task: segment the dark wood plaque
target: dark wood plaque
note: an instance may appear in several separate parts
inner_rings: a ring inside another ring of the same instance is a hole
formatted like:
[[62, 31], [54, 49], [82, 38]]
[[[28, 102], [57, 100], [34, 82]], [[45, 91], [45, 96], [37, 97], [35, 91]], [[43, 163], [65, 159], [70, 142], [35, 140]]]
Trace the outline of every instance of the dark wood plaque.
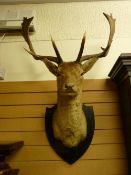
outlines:
[[45, 126], [47, 137], [50, 143], [50, 144], [54, 150], [62, 159], [70, 164], [72, 164], [82, 156], [88, 148], [91, 143], [94, 133], [95, 124], [93, 108], [92, 106], [87, 106], [83, 105], [83, 111], [85, 115], [87, 123], [87, 136], [79, 145], [75, 147], [69, 148], [63, 145], [62, 142], [56, 139], [55, 138], [53, 133], [52, 122], [52, 118], [53, 114], [56, 109], [57, 106], [55, 104], [55, 106], [51, 108], [47, 108], [46, 110], [45, 119]]

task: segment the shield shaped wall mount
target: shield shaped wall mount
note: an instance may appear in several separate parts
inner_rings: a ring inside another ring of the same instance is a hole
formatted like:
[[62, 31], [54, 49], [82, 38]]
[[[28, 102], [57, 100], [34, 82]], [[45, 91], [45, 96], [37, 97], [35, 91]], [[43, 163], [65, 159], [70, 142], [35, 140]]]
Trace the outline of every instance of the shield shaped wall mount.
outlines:
[[52, 122], [53, 114], [56, 109], [57, 105], [56, 105], [51, 108], [47, 108], [46, 110], [45, 117], [45, 124], [46, 134], [50, 144], [56, 153], [65, 161], [70, 164], [72, 164], [76, 161], [83, 155], [90, 145], [94, 134], [95, 123], [94, 116], [93, 107], [91, 106], [87, 106], [83, 105], [83, 111], [85, 115], [87, 124], [87, 134], [86, 138], [82, 141], [75, 147], [69, 148], [65, 146], [64, 146], [62, 142], [56, 139], [55, 138], [53, 133]]

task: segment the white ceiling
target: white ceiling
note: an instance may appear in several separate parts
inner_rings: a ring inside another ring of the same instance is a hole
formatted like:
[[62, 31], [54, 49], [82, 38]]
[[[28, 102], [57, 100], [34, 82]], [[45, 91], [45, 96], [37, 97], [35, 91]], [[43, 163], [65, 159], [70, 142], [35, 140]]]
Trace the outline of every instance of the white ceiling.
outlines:
[[[101, 0], [0, 0], [0, 4], [12, 4], [27, 3], [51, 3], [62, 2], [60, 3], [65, 2], [81, 2], [96, 1], [103, 1]], [[102, 0], [105, 1], [109, 1], [107, 0]], [[116, 0], [111, 0], [114, 1], [118, 1]]]

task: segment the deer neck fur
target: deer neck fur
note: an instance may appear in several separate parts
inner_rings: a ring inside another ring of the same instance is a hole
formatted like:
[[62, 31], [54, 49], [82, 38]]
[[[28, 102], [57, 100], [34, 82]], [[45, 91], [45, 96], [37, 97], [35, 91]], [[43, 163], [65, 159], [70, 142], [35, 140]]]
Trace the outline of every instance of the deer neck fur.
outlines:
[[72, 95], [68, 95], [64, 94], [66, 95], [61, 95], [61, 93], [58, 93], [57, 97], [58, 101], [57, 106], [57, 110], [60, 114], [59, 115], [63, 114], [65, 116], [69, 115], [70, 116], [74, 115], [72, 114], [78, 114], [76, 115], [83, 113], [82, 108], [81, 98], [81, 94], [80, 94], [76, 96]]
[[66, 94], [62, 94], [58, 92], [57, 98], [58, 98], [57, 108], [55, 113], [54, 114], [53, 119], [53, 123], [54, 135], [56, 139], [61, 140], [64, 145], [68, 147], [74, 147], [76, 146], [86, 137], [87, 133], [87, 128], [86, 119], [82, 109], [81, 97], [81, 93], [77, 94], [79, 95]]

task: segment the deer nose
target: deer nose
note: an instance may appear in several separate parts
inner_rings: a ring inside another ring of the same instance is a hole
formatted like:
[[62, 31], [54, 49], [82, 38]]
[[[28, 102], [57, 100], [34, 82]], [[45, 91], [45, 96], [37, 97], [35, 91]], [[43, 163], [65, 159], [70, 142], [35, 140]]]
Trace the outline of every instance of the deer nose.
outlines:
[[74, 85], [70, 83], [66, 84], [65, 85], [65, 89], [68, 90], [73, 90]]

